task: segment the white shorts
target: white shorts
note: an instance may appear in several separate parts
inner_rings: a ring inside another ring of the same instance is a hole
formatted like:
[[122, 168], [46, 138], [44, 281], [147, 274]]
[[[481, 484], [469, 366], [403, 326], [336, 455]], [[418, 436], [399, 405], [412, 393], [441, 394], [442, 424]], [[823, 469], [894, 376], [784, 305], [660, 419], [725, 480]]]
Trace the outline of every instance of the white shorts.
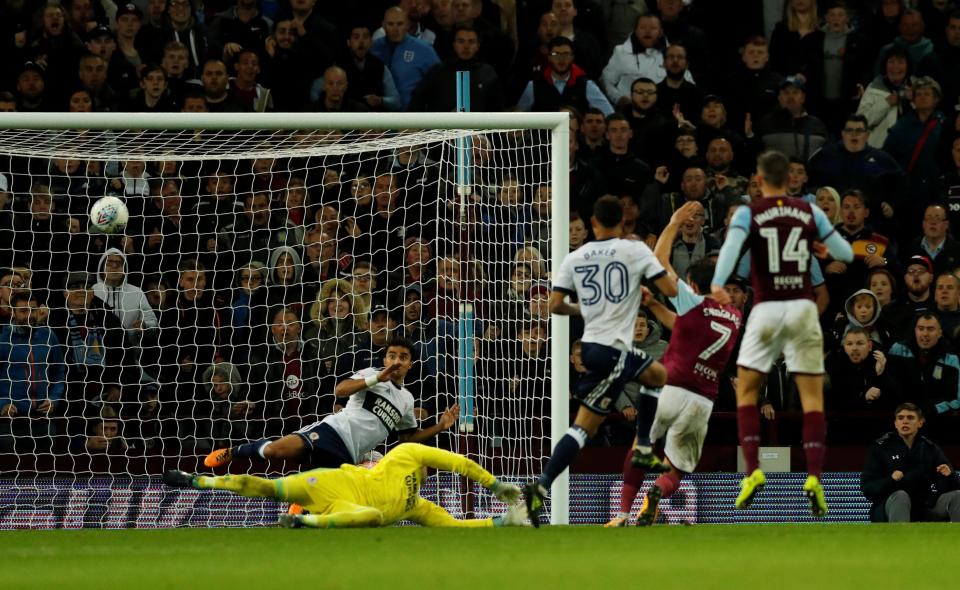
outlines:
[[649, 436], [653, 442], [666, 436], [664, 443], [665, 454], [671, 464], [679, 470], [689, 473], [694, 471], [701, 455], [710, 417], [713, 407], [713, 402], [705, 397], [682, 388], [665, 384], [661, 392], [655, 417]]
[[763, 301], [753, 307], [748, 317], [737, 362], [739, 366], [767, 374], [782, 351], [788, 372], [801, 374], [820, 375], [824, 373], [823, 348], [823, 338], [816, 305], [812, 300]]

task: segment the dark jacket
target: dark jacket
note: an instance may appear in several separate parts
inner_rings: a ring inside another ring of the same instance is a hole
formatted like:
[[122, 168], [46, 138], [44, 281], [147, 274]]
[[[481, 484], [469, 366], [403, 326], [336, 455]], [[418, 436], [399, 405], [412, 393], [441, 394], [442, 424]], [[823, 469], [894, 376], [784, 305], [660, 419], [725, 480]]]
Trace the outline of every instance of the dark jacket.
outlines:
[[531, 110], [537, 112], [551, 112], [559, 110], [562, 106], [573, 106], [583, 113], [590, 107], [587, 98], [587, 86], [588, 78], [584, 70], [574, 64], [571, 68], [570, 75], [562, 93], [557, 90], [553, 82], [553, 73], [550, 67], [545, 68], [540, 76], [533, 79], [533, 90], [534, 98]]
[[[831, 352], [826, 359], [826, 371], [829, 377], [829, 390], [825, 397], [826, 405], [829, 411], [874, 411], [892, 409], [899, 400], [900, 390], [897, 381], [893, 379], [888, 366], [880, 376], [876, 373], [876, 361], [872, 355], [857, 364], [853, 363], [844, 351], [840, 350]], [[865, 399], [866, 392], [875, 386], [882, 393], [878, 399], [871, 401]]]
[[958, 400], [958, 383], [960, 383], [960, 360], [956, 354], [948, 351], [945, 338], [942, 338], [936, 346], [928, 350], [920, 350], [914, 339], [894, 344], [890, 349], [888, 356], [888, 369], [894, 370], [894, 377], [901, 384], [904, 401], [910, 401], [922, 407], [926, 416], [930, 419], [938, 414], [960, 409], [960, 400]]
[[457, 109], [456, 79], [458, 71], [468, 71], [470, 76], [469, 105], [472, 112], [490, 112], [503, 111], [505, 107], [503, 93], [496, 71], [489, 64], [476, 60], [464, 60], [453, 58], [436, 65], [429, 69], [413, 92], [407, 110], [417, 112], [451, 112]]
[[[871, 522], [886, 522], [884, 503], [893, 492], [900, 490], [906, 491], [911, 497], [911, 520], [928, 520], [927, 513], [942, 493], [960, 489], [956, 472], [945, 478], [936, 471], [937, 466], [950, 463], [940, 448], [930, 440], [918, 434], [914, 440], [912, 447], [908, 447], [901, 437], [895, 432], [889, 432], [875, 442], [869, 450], [861, 477], [861, 491], [872, 502]], [[899, 469], [904, 475], [900, 481], [894, 481], [890, 475]]]

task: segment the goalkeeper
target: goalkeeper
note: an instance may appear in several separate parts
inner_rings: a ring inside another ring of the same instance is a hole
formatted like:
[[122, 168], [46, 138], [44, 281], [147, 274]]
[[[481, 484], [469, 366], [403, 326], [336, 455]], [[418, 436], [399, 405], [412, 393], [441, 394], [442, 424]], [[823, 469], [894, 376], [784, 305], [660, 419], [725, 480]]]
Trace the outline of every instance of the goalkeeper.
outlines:
[[[525, 508], [517, 502], [520, 496], [519, 487], [501, 482], [475, 462], [459, 454], [414, 443], [403, 443], [394, 448], [371, 470], [348, 464], [336, 469], [317, 469], [277, 479], [270, 479], [247, 475], [204, 476], [171, 469], [164, 473], [163, 480], [168, 486], [225, 490], [249, 497], [268, 498], [301, 505], [311, 514], [282, 514], [279, 524], [291, 528], [351, 528], [387, 526], [401, 520], [410, 520], [427, 527], [474, 527], [523, 526], [526, 516]], [[457, 473], [485, 486], [510, 507], [504, 515], [492, 518], [459, 520], [454, 518], [444, 509], [418, 495], [428, 467]]]

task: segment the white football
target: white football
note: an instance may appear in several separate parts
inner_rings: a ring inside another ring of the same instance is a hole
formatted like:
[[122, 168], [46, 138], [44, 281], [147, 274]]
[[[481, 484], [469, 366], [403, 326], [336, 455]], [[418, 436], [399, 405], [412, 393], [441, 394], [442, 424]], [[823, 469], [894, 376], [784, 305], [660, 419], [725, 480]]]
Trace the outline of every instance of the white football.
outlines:
[[119, 233], [123, 232], [127, 224], [129, 216], [128, 209], [121, 199], [113, 196], [107, 196], [96, 201], [91, 208], [89, 216], [91, 225], [96, 230], [106, 234]]

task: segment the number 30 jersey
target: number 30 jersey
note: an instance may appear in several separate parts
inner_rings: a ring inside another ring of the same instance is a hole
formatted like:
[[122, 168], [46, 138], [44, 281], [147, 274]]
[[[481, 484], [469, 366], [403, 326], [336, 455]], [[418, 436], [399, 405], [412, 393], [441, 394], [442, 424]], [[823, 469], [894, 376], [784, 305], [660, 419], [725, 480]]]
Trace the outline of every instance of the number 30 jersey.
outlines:
[[677, 314], [669, 344], [661, 361], [667, 369], [667, 384], [699, 394], [711, 400], [716, 400], [720, 377], [723, 373], [736, 344], [742, 324], [742, 313], [733, 306], [723, 306], [714, 300], [694, 293], [684, 281], [680, 280], [678, 284], [678, 294], [670, 300]]
[[628, 351], [632, 349], [634, 326], [642, 298], [641, 279], [654, 280], [667, 273], [644, 242], [614, 238], [589, 242], [566, 256], [554, 279], [553, 290], [577, 296], [585, 326], [582, 341], [601, 344]]
[[826, 216], [820, 209], [794, 197], [772, 197], [761, 199], [737, 210], [731, 221], [731, 228], [736, 227], [743, 229], [747, 234], [747, 245], [752, 253], [751, 281], [754, 292], [754, 302], [810, 299], [814, 299], [809, 270], [811, 263], [813, 241], [826, 239], [834, 230]]

